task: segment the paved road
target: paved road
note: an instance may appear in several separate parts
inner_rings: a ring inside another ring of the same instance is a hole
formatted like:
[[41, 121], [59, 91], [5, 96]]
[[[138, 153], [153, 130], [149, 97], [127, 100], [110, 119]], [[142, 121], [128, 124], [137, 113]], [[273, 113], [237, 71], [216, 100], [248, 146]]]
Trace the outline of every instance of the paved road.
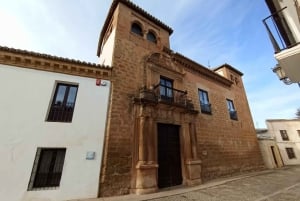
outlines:
[[227, 182], [223, 184], [210, 187], [203, 189], [193, 191], [175, 195], [171, 196], [152, 199], [147, 199], [153, 201], [300, 201], [300, 166], [294, 166], [261, 174], [254, 176]]
[[218, 179], [195, 187], [182, 187], [169, 190], [164, 190], [153, 194], [141, 195], [129, 195], [114, 197], [80, 200], [75, 201], [142, 201], [146, 200], [153, 201], [300, 201], [300, 166], [289, 166], [281, 169], [264, 171], [241, 175], [236, 177]]

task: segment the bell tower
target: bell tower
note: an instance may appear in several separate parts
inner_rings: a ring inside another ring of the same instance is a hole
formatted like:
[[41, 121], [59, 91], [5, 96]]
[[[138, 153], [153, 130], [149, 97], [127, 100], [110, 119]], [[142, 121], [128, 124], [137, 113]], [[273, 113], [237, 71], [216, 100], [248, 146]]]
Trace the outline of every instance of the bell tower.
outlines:
[[[129, 43], [132, 48], [137, 51], [132, 51], [132, 53], [138, 53], [138, 56], [142, 56], [142, 52], [146, 53], [150, 51], [158, 51], [165, 47], [170, 48], [169, 41], [169, 36], [172, 34], [173, 30], [162, 22], [146, 12], [144, 10], [127, 0], [114, 0], [111, 6], [103, 27], [100, 36], [98, 46], [97, 55], [100, 59], [100, 64], [109, 65], [113, 66], [115, 57], [120, 56], [116, 50], [123, 46], [128, 47]], [[125, 56], [131, 56], [130, 54]]]

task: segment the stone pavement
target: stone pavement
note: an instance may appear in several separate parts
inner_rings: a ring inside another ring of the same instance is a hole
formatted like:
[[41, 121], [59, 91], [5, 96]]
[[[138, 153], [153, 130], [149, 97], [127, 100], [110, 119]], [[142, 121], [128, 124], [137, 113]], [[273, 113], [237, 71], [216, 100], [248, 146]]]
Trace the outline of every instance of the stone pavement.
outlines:
[[300, 166], [288, 166], [281, 169], [271, 170], [264, 171], [246, 174], [234, 177], [218, 179], [195, 187], [178, 187], [152, 194], [142, 195], [129, 195], [114, 197], [93, 199], [79, 200], [82, 201], [140, 201], [144, 200], [159, 201], [300, 201]]

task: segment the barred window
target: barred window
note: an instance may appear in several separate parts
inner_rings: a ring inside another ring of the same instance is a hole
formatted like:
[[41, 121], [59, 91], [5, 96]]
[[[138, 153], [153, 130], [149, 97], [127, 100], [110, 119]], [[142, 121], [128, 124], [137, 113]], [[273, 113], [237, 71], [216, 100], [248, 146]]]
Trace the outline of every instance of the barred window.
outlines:
[[291, 159], [296, 158], [293, 148], [286, 148], [286, 151], [289, 159]]
[[289, 138], [286, 130], [280, 130], [280, 133], [283, 141], [289, 141]]
[[30, 180], [28, 187], [28, 190], [33, 190], [43, 188], [41, 189], [46, 189], [50, 187], [58, 187], [60, 184], [64, 161], [66, 149], [64, 148], [38, 148], [37, 151], [31, 175]]
[[47, 121], [56, 122], [71, 122], [72, 120], [75, 104], [77, 93], [78, 87], [77, 85], [73, 85], [61, 83], [58, 83], [56, 87], [55, 93], [52, 102], [48, 116]]

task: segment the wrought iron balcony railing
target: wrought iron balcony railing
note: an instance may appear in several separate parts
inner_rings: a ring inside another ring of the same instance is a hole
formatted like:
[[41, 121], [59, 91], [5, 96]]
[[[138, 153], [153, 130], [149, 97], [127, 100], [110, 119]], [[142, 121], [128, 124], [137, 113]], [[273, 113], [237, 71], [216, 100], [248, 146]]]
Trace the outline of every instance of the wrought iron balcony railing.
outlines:
[[74, 103], [68, 103], [64, 105], [53, 105], [51, 106], [47, 120], [47, 121], [54, 122], [71, 122], [72, 120], [73, 113], [74, 109]]
[[185, 107], [189, 109], [193, 109], [194, 107], [191, 101], [187, 97], [187, 91], [184, 91], [180, 90], [167, 86], [160, 84], [158, 84], [153, 88], [155, 95], [157, 98], [159, 102], [163, 102], [171, 104], [173, 104]]
[[294, 46], [297, 45], [297, 44], [289, 26], [285, 18], [283, 13], [287, 7], [285, 7], [273, 13], [269, 16], [262, 20], [267, 30], [267, 32], [272, 44], [275, 51], [275, 53], [277, 53], [283, 50]]
[[230, 118], [233, 120], [238, 120], [237, 111], [233, 110], [229, 110]]
[[200, 106], [202, 114], [203, 113], [211, 114], [212, 113], [211, 108], [211, 104], [207, 103], [209, 104], [202, 104], [201, 102]]

